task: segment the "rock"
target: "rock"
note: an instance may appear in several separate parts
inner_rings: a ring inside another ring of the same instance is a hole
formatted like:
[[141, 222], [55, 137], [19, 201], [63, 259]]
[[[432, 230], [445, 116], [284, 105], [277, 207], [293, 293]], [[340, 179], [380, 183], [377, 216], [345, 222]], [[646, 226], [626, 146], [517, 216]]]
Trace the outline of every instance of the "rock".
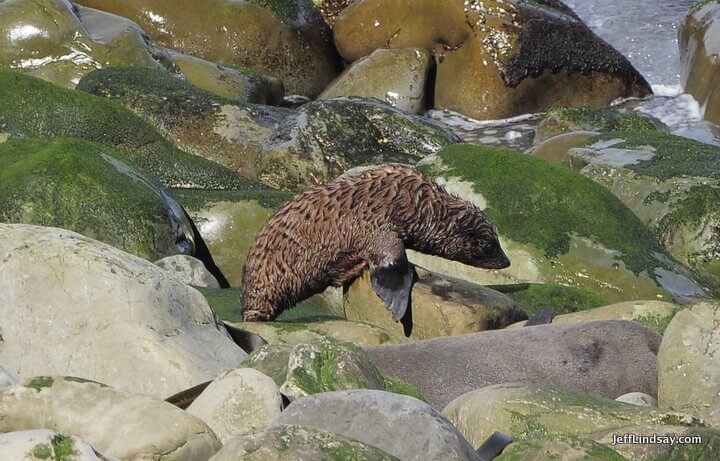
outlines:
[[32, 224], [65, 228], [102, 241], [132, 254], [151, 260], [181, 253], [194, 254], [194, 236], [190, 222], [181, 208], [155, 180], [124, 162], [122, 154], [106, 147], [81, 140], [62, 138], [49, 141], [10, 141], [0, 144], [0, 222]]
[[355, 0], [313, 0], [328, 26], [332, 28], [338, 14]]
[[0, 433], [27, 430], [43, 427], [64, 434], [75, 434], [106, 455], [123, 459], [192, 460], [207, 459], [219, 450], [221, 445], [217, 438], [205, 423], [170, 404], [146, 395], [119, 391], [98, 383], [72, 377], [37, 377], [22, 384], [7, 389], [0, 393], [0, 413], [4, 415], [0, 422]]
[[573, 148], [584, 144], [599, 133], [594, 131], [574, 131], [551, 137], [544, 141], [528, 149], [523, 153], [532, 155], [554, 163], [562, 164], [572, 168], [572, 165], [567, 156], [568, 151]]
[[661, 407], [668, 407], [702, 416], [713, 426], [720, 426], [720, 398], [718, 391], [720, 380], [718, 361], [720, 357], [717, 353], [720, 342], [720, 331], [716, 326], [720, 319], [720, 303], [716, 301], [699, 303], [678, 313], [668, 326], [658, 353], [659, 376], [658, 381], [658, 400]]
[[377, 49], [369, 55], [356, 61], [337, 78], [319, 95], [317, 99], [328, 99], [345, 96], [355, 96], [369, 98], [375, 98], [407, 112], [419, 113], [425, 109], [425, 102], [426, 84], [430, 67], [430, 54], [425, 50], [408, 48], [404, 49]]
[[375, 447], [338, 434], [309, 427], [294, 425], [280, 425], [231, 439], [210, 461], [281, 461], [288, 460], [299, 461], [338, 460], [397, 461], [397, 458]]
[[257, 334], [271, 344], [279, 344], [296, 345], [326, 336], [342, 341], [352, 342], [362, 346], [370, 345], [397, 344], [407, 342], [404, 337], [379, 327], [365, 323], [340, 320], [329, 320], [306, 323], [292, 322], [256, 322], [238, 323], [234, 325]]
[[615, 451], [594, 441], [568, 436], [556, 436], [554, 441], [537, 439], [515, 441], [509, 445], [495, 461], [536, 461], [547, 459], [562, 461], [574, 461], [578, 460], [597, 461], [625, 461], [627, 460]]
[[523, 283], [525, 284], [495, 285], [489, 287], [504, 294], [513, 300], [521, 310], [525, 312], [530, 317], [536, 314], [543, 309], [552, 307], [554, 315], [587, 310], [609, 304], [607, 300], [600, 295], [578, 288], [560, 285], [533, 284]]
[[96, 241], [65, 230], [24, 225], [0, 224], [0, 271], [4, 274], [0, 281], [0, 318], [4, 318], [0, 362], [21, 379], [43, 374], [68, 374], [100, 381], [121, 389], [163, 398], [213, 378], [241, 362], [247, 356], [230, 338], [201, 294], [153, 264]]
[[43, 459], [69, 461], [101, 461], [106, 459], [101, 455], [97, 454], [90, 444], [74, 436], [66, 436], [47, 429], [37, 429], [24, 431], [8, 432], [0, 435], [0, 452], [6, 460], [32, 460]]
[[571, 106], [588, 105], [600, 107], [619, 97], [651, 95], [650, 86], [628, 60], [592, 32], [570, 9], [559, 1], [545, 2], [496, 1], [474, 2], [424, 0], [413, 3], [411, 13], [404, 1], [362, 0], [348, 5], [338, 16], [333, 26], [335, 41], [340, 53], [347, 61], [352, 62], [380, 48], [419, 48], [434, 53], [437, 65], [437, 75], [434, 94], [435, 108], [449, 109], [477, 119], [501, 119], [521, 114], [541, 112], [559, 105]]
[[[584, 436], [586, 439], [590, 439], [611, 447], [626, 459], [646, 461], [665, 459], [683, 459], [687, 460], [716, 459], [720, 454], [720, 431], [706, 428], [659, 425], [641, 425], [603, 431]], [[614, 437], [622, 437], [626, 434], [634, 435], [637, 441], [633, 443], [614, 442]], [[696, 437], [700, 438], [688, 443], [677, 443], [677, 437]], [[647, 437], [648, 443], [636, 443], [642, 441], [641, 437]], [[670, 443], [671, 437], [675, 437], [675, 443]]]
[[0, 8], [0, 29], [7, 31], [0, 39], [0, 67], [16, 68], [26, 73], [66, 87], [74, 87], [83, 75], [99, 67], [114, 66], [137, 66], [161, 69], [161, 65], [156, 59], [145, 34], [137, 25], [126, 19], [88, 8], [77, 7], [67, 0], [17, 0], [4, 3]]
[[[412, 292], [412, 313], [413, 325], [411, 339], [423, 339], [444, 336], [449, 336], [501, 328], [526, 317], [510, 298], [494, 290], [460, 280], [430, 272], [420, 267], [416, 267], [419, 279], [414, 285]], [[345, 294], [344, 310], [348, 320], [364, 322], [375, 325], [402, 337], [405, 329], [402, 324], [394, 321], [384, 302], [375, 294], [370, 281], [369, 271], [365, 271], [362, 276], [353, 283]]]
[[653, 395], [657, 394], [657, 367], [656, 354], [661, 338], [658, 333], [636, 323], [624, 321], [602, 321], [579, 324], [561, 325], [543, 325], [513, 330], [492, 331], [456, 337], [439, 338], [398, 345], [388, 345], [365, 348], [370, 360], [385, 375], [401, 379], [419, 390], [434, 408], [442, 409], [452, 400], [463, 394], [488, 385], [509, 382], [534, 382], [612, 398], [635, 390]]
[[536, 145], [546, 141], [553, 137], [571, 132], [583, 131], [600, 132], [646, 130], [655, 130], [656, 128], [653, 122], [647, 117], [634, 112], [610, 108], [595, 108], [584, 106], [582, 107], [556, 107], [548, 111], [538, 125], [534, 141]]
[[420, 168], [452, 192], [479, 205], [498, 229], [501, 244], [513, 265], [501, 271], [488, 271], [430, 257], [409, 256], [411, 261], [428, 269], [481, 284], [502, 284], [524, 282], [559, 284], [581, 288], [601, 295], [611, 302], [639, 299], [684, 299], [704, 291], [687, 269], [671, 259], [654, 236], [631, 211], [603, 187], [559, 165], [504, 149], [482, 146], [460, 145], [446, 148], [419, 163]]
[[151, 6], [141, 0], [134, 0], [119, 2], [112, 0], [81, 0], [80, 4], [126, 17], [138, 23], [155, 40], [167, 47], [214, 62], [226, 62], [250, 67], [283, 80], [289, 92], [315, 97], [338, 74], [339, 62], [327, 28], [312, 2], [304, 0], [294, 0], [290, 2], [265, 2], [261, 1], [239, 2], [231, 0], [212, 0], [199, 10], [193, 0], [155, 0]]
[[465, 394], [455, 399], [442, 412], [472, 444], [479, 445], [496, 430], [511, 436], [515, 440], [524, 440], [537, 438], [550, 440], [559, 435], [577, 435], [631, 425], [658, 424], [697, 426], [703, 424], [697, 418], [679, 413], [659, 411], [643, 407], [621, 403], [587, 394], [582, 394], [561, 389], [531, 384], [508, 383], [489, 386]]
[[3, 102], [0, 106], [0, 129], [11, 140], [24, 140], [30, 138], [63, 137], [74, 137], [117, 148], [136, 166], [152, 174], [166, 187], [231, 188], [245, 189], [250, 181], [215, 163], [177, 149], [156, 130], [130, 111], [106, 100], [76, 91], [71, 91], [15, 71], [0, 69], [0, 98]]
[[720, 26], [718, 19], [720, 15], [720, 4], [714, 1], [699, 1], [693, 6], [680, 26], [680, 30], [678, 34], [681, 66], [681, 82], [685, 92], [691, 94], [698, 102], [704, 113], [705, 119], [716, 124], [720, 123], [720, 94], [718, 90], [720, 83], [717, 60], [715, 56], [720, 52], [720, 37], [718, 33]]
[[214, 380], [193, 402], [186, 411], [204, 421], [218, 437], [220, 441], [224, 444], [237, 435], [265, 428], [280, 414], [282, 407], [282, 399], [278, 388], [273, 379], [256, 370], [249, 368], [240, 368], [227, 373]]
[[264, 75], [250, 68], [230, 65], [221, 65], [189, 55], [168, 50], [168, 54], [174, 65], [187, 82], [199, 88], [219, 96], [225, 97], [240, 102], [246, 102], [259, 104], [278, 105], [282, 102], [284, 95], [284, 85], [282, 81], [274, 77]]
[[618, 402], [631, 404], [639, 406], [644, 406], [653, 408], [657, 408], [658, 404], [657, 399], [651, 396], [644, 393], [638, 392], [632, 392], [619, 396], [614, 400]]
[[348, 437], [379, 448], [403, 460], [426, 460], [430, 459], [455, 460], [480, 460], [473, 448], [457, 430], [439, 413], [426, 404], [414, 398], [375, 390], [351, 390], [324, 393], [306, 397], [294, 402], [276, 419], [272, 426], [294, 424], [312, 427]]
[[293, 346], [268, 344], [252, 352], [241, 366], [253, 368], [273, 378], [284, 395], [293, 400], [312, 394], [339, 390], [356, 389], [376, 389], [423, 398], [417, 391], [403, 381], [383, 376], [369, 360], [365, 352], [357, 345], [327, 337], [321, 337]]
[[200, 260], [186, 255], [176, 255], [163, 258], [154, 263], [184, 283], [195, 286], [215, 288], [221, 288], [218, 282], [215, 278], [205, 267]]
[[409, 114], [375, 100], [353, 99], [337, 99], [307, 103], [296, 110], [256, 105], [241, 105], [197, 89], [164, 73], [145, 69], [108, 69], [94, 72], [83, 79], [77, 88], [90, 93], [107, 96], [131, 108], [170, 135], [182, 148], [212, 160], [273, 188], [295, 191], [332, 180], [353, 166], [388, 162], [413, 163], [449, 144], [461, 142], [460, 138], [435, 122]]
[[[568, 156], [574, 167], [584, 175], [603, 185], [619, 198], [648, 226], [656, 233], [668, 253], [696, 271], [698, 279], [714, 291], [720, 293], [720, 147], [657, 131], [609, 132], [596, 138], [583, 147], [571, 149]], [[687, 286], [679, 292], [685, 296], [702, 296], [704, 291]], [[667, 274], [668, 283], [687, 285], [680, 281], [670, 281], [674, 277]]]
[[[552, 324], [567, 324], [606, 320], [627, 320], [640, 323], [663, 334], [668, 325], [675, 315], [684, 308], [680, 306], [669, 302], [649, 300], [629, 301], [556, 316], [553, 320]], [[525, 322], [521, 322], [513, 326], [521, 326]]]

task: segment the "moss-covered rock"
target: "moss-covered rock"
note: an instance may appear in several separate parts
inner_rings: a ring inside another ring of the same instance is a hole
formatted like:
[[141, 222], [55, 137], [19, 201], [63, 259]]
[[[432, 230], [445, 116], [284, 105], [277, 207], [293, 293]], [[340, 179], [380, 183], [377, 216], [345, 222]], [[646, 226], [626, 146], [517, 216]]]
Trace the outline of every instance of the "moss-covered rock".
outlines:
[[582, 145], [595, 136], [600, 132], [588, 131], [574, 131], [551, 137], [544, 141], [527, 149], [525, 153], [556, 163], [567, 165], [572, 167], [567, 157], [568, 151], [573, 148]]
[[402, 336], [376, 326], [366, 323], [341, 320], [322, 320], [314, 322], [246, 322], [235, 326], [256, 333], [271, 344], [281, 344], [294, 345], [314, 340], [324, 336], [330, 337], [342, 341], [348, 341], [364, 346], [369, 346], [387, 344], [398, 344], [408, 341]]
[[[510, 298], [493, 290], [461, 280], [445, 276], [417, 267], [418, 279], [412, 289], [412, 313], [413, 327], [409, 339], [422, 339], [471, 333], [504, 327], [510, 324], [527, 318], [524, 312], [518, 308]], [[369, 323], [394, 333], [395, 336], [401, 337], [406, 333], [403, 324], [394, 321], [384, 302], [378, 297], [372, 287], [369, 272], [365, 271], [350, 287], [345, 294], [344, 310], [347, 319]]]
[[178, 150], [156, 130], [129, 110], [103, 99], [77, 91], [68, 90], [38, 79], [24, 75], [16, 71], [0, 69], [0, 127], [10, 140], [44, 137], [74, 137], [117, 148], [135, 165], [152, 174], [166, 187], [247, 188], [249, 181], [230, 170], [200, 157]]
[[588, 141], [583, 147], [571, 149], [567, 155], [574, 168], [579, 169], [582, 174], [605, 186], [628, 206], [642, 221], [654, 231], [665, 248], [671, 255], [695, 270], [699, 279], [716, 292], [720, 293], [720, 148], [663, 132], [646, 131], [610, 132]]
[[193, 0], [154, 0], [151, 5], [141, 0], [132, 0], [120, 2], [112, 0], [80, 0], [80, 4], [124, 16], [138, 23], [155, 40], [167, 47], [214, 62], [226, 62], [247, 66], [282, 79], [290, 92], [315, 97], [339, 72], [339, 60], [332, 44], [327, 27], [311, 1], [307, 0], [278, 1], [272, 0], [254, 0], [246, 2], [227, 0], [211, 0], [199, 8]]
[[30, 224], [68, 229], [109, 244], [115, 247], [152, 261], [175, 254], [192, 254], [194, 250], [194, 235], [189, 221], [176, 202], [150, 177], [113, 156], [123, 157], [114, 149], [75, 139], [59, 138], [54, 140], [10, 141], [0, 144], [0, 222]]
[[107, 459], [99, 453], [88, 443], [76, 436], [67, 436], [48, 429], [31, 430], [8, 432], [0, 435], [0, 451], [7, 460], [47, 461], [102, 461]]
[[538, 144], [552, 137], [569, 132], [580, 131], [590, 131], [599, 132], [645, 130], [654, 130], [655, 126], [649, 118], [633, 112], [629, 112], [611, 108], [595, 108], [585, 106], [581, 107], [564, 107], [554, 108], [547, 112], [537, 128], [534, 143]]
[[[500, 284], [511, 282], [538, 282], [578, 287], [601, 295], [612, 302], [627, 300], [680, 297], [704, 292], [687, 271], [669, 257], [655, 237], [622, 202], [600, 185], [559, 165], [504, 149], [468, 145], [449, 147], [419, 163], [422, 170], [434, 177], [449, 190], [477, 203], [486, 213], [498, 230], [502, 245], [514, 265], [502, 271], [485, 271], [453, 263], [441, 263], [456, 268], [456, 276], [481, 283]], [[415, 262], [433, 270], [438, 270], [429, 256]]]
[[560, 389], [529, 384], [510, 383], [488, 386], [458, 397], [444, 409], [443, 414], [477, 447], [495, 431], [499, 431], [512, 437], [516, 440], [553, 440], [558, 436], [573, 436], [631, 425], [651, 425], [660, 424], [684, 426], [702, 426], [700, 419], [680, 413], [659, 411], [648, 408], [618, 402], [586, 394], [582, 394]]
[[530, 316], [545, 308], [552, 308], [555, 315], [587, 310], [607, 304], [607, 300], [601, 295], [582, 289], [568, 286], [537, 284], [523, 284], [492, 286], [492, 288], [503, 293], [516, 302], [517, 306]]
[[[584, 439], [588, 439], [612, 448], [626, 459], [647, 461], [656, 460], [710, 460], [720, 458], [720, 431], [711, 428], [652, 425], [645, 425], [641, 426], [632, 426], [585, 435]], [[635, 436], [636, 441], [632, 443], [617, 443], [613, 438], [630, 434]], [[699, 437], [700, 442], [694, 441], [690, 443], [678, 443], [678, 437]], [[647, 442], [642, 443], [644, 437]]]
[[625, 457], [608, 447], [593, 441], [575, 437], [566, 436], [558, 437], [553, 440], [532, 439], [512, 442], [495, 461], [531, 461], [549, 459], [564, 461], [578, 460], [589, 461], [626, 461]]
[[566, 6], [558, 1], [489, 0], [464, 2], [455, 0], [422, 0], [413, 2], [411, 12], [406, 1], [366, 0], [352, 3], [339, 14], [333, 26], [334, 37], [339, 51], [345, 59], [351, 62], [380, 48], [421, 48], [434, 53], [437, 65], [437, 76], [434, 94], [436, 108], [450, 109], [477, 119], [498, 119], [525, 113], [541, 112], [558, 105], [582, 105], [603, 106], [617, 97], [643, 96], [651, 93], [649, 85], [626, 58], [597, 36]]

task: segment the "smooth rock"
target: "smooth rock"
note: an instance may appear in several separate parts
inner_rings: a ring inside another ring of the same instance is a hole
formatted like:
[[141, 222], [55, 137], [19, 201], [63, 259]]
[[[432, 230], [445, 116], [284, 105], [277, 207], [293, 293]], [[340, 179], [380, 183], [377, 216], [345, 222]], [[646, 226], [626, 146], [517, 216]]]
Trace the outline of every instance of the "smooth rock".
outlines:
[[667, 327], [658, 355], [659, 376], [658, 381], [658, 400], [661, 407], [668, 407], [681, 411], [693, 413], [706, 419], [708, 423], [716, 427], [720, 427], [720, 397], [717, 392], [720, 387], [720, 330], [717, 326], [720, 322], [720, 301], [709, 301], [699, 303], [678, 313]]
[[310, 427], [295, 425], [280, 425], [231, 439], [210, 461], [283, 461], [287, 460], [300, 461], [361, 460], [374, 461], [397, 461], [397, 458], [375, 447], [338, 434]]
[[103, 461], [107, 459], [99, 454], [86, 442], [74, 436], [66, 436], [47, 429], [38, 429], [34, 430], [8, 432], [0, 435], [0, 453], [4, 459], [19, 461], [34, 461], [40, 459], [71, 461]]
[[367, 98], [375, 98], [407, 112], [419, 113], [426, 108], [425, 103], [426, 85], [430, 68], [430, 54], [425, 50], [409, 48], [405, 49], [379, 49], [367, 56], [356, 61], [337, 78], [319, 95], [317, 99], [328, 99], [346, 96], [355, 96]]
[[14, 376], [4, 367], [0, 364], [0, 389], [2, 389], [18, 383], [18, 379]]
[[[420, 267], [415, 267], [419, 280], [414, 284], [412, 292], [412, 309], [413, 329], [409, 339], [424, 339], [443, 336], [450, 336], [501, 328], [526, 317], [510, 298], [491, 289], [428, 271]], [[344, 310], [348, 320], [363, 322], [378, 326], [401, 337], [405, 334], [403, 324], [394, 321], [384, 302], [377, 296], [370, 281], [369, 271], [365, 271], [362, 276], [353, 283], [345, 294]]]
[[403, 460], [423, 460], [434, 459], [467, 461], [480, 459], [473, 448], [446, 418], [426, 404], [414, 398], [375, 390], [352, 390], [346, 391], [328, 392], [307, 397], [294, 402], [274, 421], [273, 426], [292, 424], [308, 426], [349, 437], [379, 448]]
[[282, 407], [282, 399], [278, 388], [273, 379], [252, 368], [239, 368], [218, 377], [202, 392], [186, 410], [190, 414], [196, 416], [207, 424], [224, 444], [237, 435], [265, 428], [280, 414]]
[[623, 403], [654, 408], [658, 407], [657, 399], [651, 396], [644, 393], [638, 392], [632, 392], [630, 393], [624, 394], [616, 398], [615, 401]]
[[593, 137], [599, 134], [599, 132], [591, 131], [574, 131], [551, 137], [528, 149], [524, 153], [547, 160], [551, 162], [569, 166], [572, 170], [572, 165], [568, 158], [567, 154], [570, 149], [584, 144]]
[[0, 393], [0, 413], [4, 416], [0, 421], [0, 433], [35, 429], [43, 427], [65, 434], [74, 434], [86, 441], [105, 455], [130, 460], [182, 460], [193, 461], [208, 458], [219, 450], [221, 445], [217, 438], [206, 424], [169, 403], [144, 395], [119, 391], [98, 383], [72, 377], [46, 377], [34, 378], [22, 384], [6, 389]]
[[579, 460], [590, 461], [628, 461], [624, 457], [608, 447], [594, 441], [568, 436], [556, 436], [554, 440], [535, 439], [516, 441], [509, 445], [494, 461], [542, 461], [548, 459], [555, 461], [575, 461]]
[[33, 226], [0, 224], [0, 317], [4, 318], [0, 362], [22, 379], [39, 375], [68, 374], [107, 383], [121, 390], [144, 393], [163, 398], [215, 377], [240, 363], [246, 356], [245, 352], [234, 344], [201, 294], [153, 264], [96, 241], [66, 230]]
[[452, 399], [485, 386], [507, 382], [534, 382], [612, 398], [633, 391], [641, 391], [655, 396], [657, 392], [657, 367], [656, 354], [661, 338], [658, 333], [639, 324], [625, 321], [602, 321], [567, 325], [542, 325], [514, 330], [491, 331], [457, 337], [438, 338], [399, 345], [390, 345], [365, 348], [371, 361], [386, 375], [401, 379], [419, 390], [434, 408], [444, 408]]
[[218, 281], [205, 267], [200, 260], [187, 255], [176, 255], [163, 258], [154, 263], [184, 283], [195, 286], [215, 288], [220, 288]]
[[593, 132], [597, 133], [615, 131], [652, 130], [656, 128], [653, 122], [649, 118], [638, 113], [612, 108], [595, 108], [585, 106], [581, 107], [556, 107], [548, 111], [538, 125], [534, 141], [535, 146], [554, 137], [572, 132]]
[[470, 442], [477, 445], [481, 443], [496, 430], [513, 437], [517, 441], [537, 438], [553, 440], [555, 436], [570, 435], [576, 436], [587, 433], [631, 425], [658, 424], [689, 426], [702, 425], [701, 421], [689, 415], [673, 412], [667, 412], [621, 403], [587, 394], [532, 384], [508, 383], [485, 387], [460, 396], [445, 407], [443, 413]]
[[[716, 430], [707, 428], [660, 425], [643, 425], [639, 426], [628, 426], [618, 429], [596, 432], [583, 437], [592, 440], [612, 448], [626, 459], [641, 461], [652, 461], [666, 459], [691, 460], [710, 460], [720, 458], [720, 432]], [[622, 437], [626, 434], [632, 435], [639, 440], [635, 443], [613, 443], [616, 436]], [[678, 443], [678, 437], [699, 437], [700, 443], [695, 440], [690, 443]], [[642, 443], [641, 437], [647, 437], [648, 443]], [[674, 436], [675, 442], [670, 442]]]

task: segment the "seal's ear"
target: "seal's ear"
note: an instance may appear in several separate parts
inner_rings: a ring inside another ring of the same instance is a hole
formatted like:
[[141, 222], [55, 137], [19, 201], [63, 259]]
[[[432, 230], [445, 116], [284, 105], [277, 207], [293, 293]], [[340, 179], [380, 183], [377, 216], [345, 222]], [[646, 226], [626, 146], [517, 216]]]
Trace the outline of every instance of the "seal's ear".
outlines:
[[378, 258], [370, 262], [371, 280], [374, 291], [385, 303], [387, 308], [391, 311], [394, 320], [399, 321], [406, 313], [410, 300], [412, 287], [417, 278], [414, 267], [408, 260], [402, 242], [393, 246], [393, 251], [386, 251]]

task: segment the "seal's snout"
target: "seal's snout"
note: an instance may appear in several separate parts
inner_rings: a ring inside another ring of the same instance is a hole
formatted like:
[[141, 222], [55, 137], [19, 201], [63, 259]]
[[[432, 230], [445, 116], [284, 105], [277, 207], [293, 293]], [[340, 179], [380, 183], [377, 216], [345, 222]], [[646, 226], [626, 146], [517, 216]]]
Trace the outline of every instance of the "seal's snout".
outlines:
[[496, 269], [503, 269], [508, 267], [512, 264], [510, 260], [505, 253], [501, 251], [501, 253], [497, 261], [497, 265]]

